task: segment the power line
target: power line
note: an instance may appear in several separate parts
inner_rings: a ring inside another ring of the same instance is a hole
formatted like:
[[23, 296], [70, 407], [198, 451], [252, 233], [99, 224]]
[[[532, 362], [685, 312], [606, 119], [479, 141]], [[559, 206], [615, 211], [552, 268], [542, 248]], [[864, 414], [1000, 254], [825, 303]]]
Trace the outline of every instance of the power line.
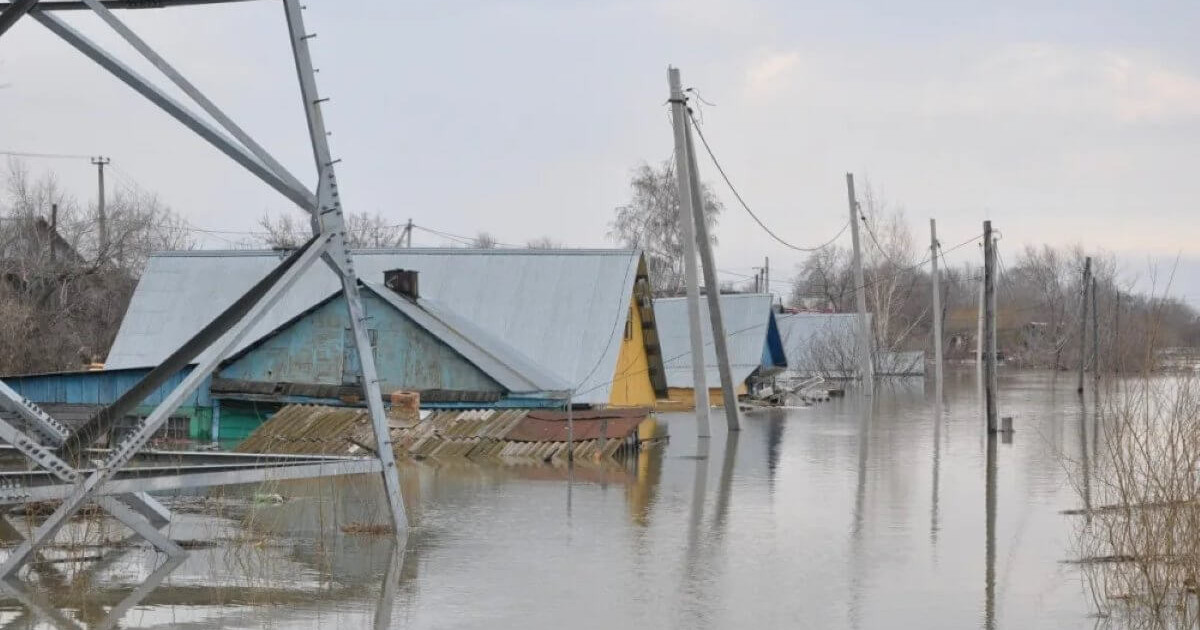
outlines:
[[47, 159], [72, 159], [89, 160], [93, 156], [74, 154], [50, 153], [27, 152], [6, 150], [0, 150], [0, 155], [11, 157], [38, 158]]
[[[891, 275], [879, 277], [861, 285], [850, 290], [856, 291], [868, 288], [872, 285], [908, 272], [931, 261], [931, 256], [911, 266], [897, 270]], [[582, 395], [612, 384], [620, 380], [646, 373], [653, 369], [649, 366], [645, 369], [620, 376], [598, 384], [586, 390], [573, 392], [576, 395]], [[945, 251], [951, 252], [982, 239], [982, 233], [955, 245]], [[726, 334], [726, 339], [734, 335], [768, 326], [770, 322], [757, 324], [735, 331]], [[688, 351], [663, 360], [664, 369], [668, 364], [692, 353]], [[711, 345], [715, 341], [709, 340], [704, 347]]]
[[724, 181], [741, 206], [768, 235], [781, 244], [793, 250], [804, 252], [812, 252], [817, 251], [835, 242], [845, 231], [849, 226], [849, 221], [831, 238], [821, 245], [814, 247], [803, 247], [792, 244], [780, 237], [759, 218], [751, 209], [739, 192], [716, 157], [693, 114], [689, 110], [688, 115], [708, 155]]

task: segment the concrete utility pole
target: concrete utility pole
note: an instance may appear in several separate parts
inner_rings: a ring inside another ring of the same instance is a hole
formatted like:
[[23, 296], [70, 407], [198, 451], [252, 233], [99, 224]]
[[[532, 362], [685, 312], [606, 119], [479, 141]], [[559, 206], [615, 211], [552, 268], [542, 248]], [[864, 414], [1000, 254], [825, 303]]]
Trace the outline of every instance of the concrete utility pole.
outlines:
[[982, 276], [979, 280], [979, 289], [977, 305], [977, 319], [976, 356], [977, 390], [982, 399], [982, 394], [984, 378], [984, 369], [983, 365], [984, 361], [984, 304], [986, 300], [985, 285]]
[[101, 156], [91, 159], [91, 163], [97, 166], [98, 170], [98, 200], [97, 204], [98, 212], [98, 225], [99, 251], [102, 256], [107, 256], [109, 243], [107, 226], [105, 192], [104, 167], [110, 163], [112, 159]]
[[763, 292], [769, 295], [771, 294], [770, 280], [770, 274], [769, 257], [764, 257], [763, 282], [764, 287]]
[[1081, 303], [1079, 347], [1079, 364], [1077, 394], [1083, 395], [1084, 390], [1084, 378], [1086, 359], [1086, 328], [1088, 317], [1088, 291], [1091, 280], [1091, 257], [1086, 257], [1084, 265], [1081, 287]]
[[738, 402], [729, 361], [726, 332], [721, 311], [719, 283], [716, 272], [716, 265], [700, 195], [701, 188], [695, 156], [691, 132], [690, 117], [684, 119], [690, 184], [695, 203], [693, 205], [696, 236], [706, 288], [706, 294], [723, 396], [723, 400], [728, 431], [740, 431]]
[[674, 132], [676, 175], [680, 205], [678, 220], [683, 234], [684, 271], [692, 362], [694, 398], [698, 437], [707, 437], [711, 435], [709, 424], [709, 399], [706, 378], [699, 304], [699, 286], [697, 274], [696, 236], [687, 139], [686, 116], [686, 100], [682, 90], [679, 69], [669, 68], [670, 99]]
[[1100, 367], [1098, 313], [1097, 296], [1097, 282], [1094, 275], [1091, 279], [1091, 307], [1092, 333], [1092, 365], [1094, 380], [1100, 380]]
[[931, 236], [931, 259], [932, 297], [934, 349], [935, 383], [935, 389], [936, 399], [940, 405], [943, 398], [943, 376], [942, 315], [940, 295], [940, 276], [938, 262], [938, 250], [939, 246], [936, 228], [936, 220], [931, 218], [930, 222]]
[[855, 292], [859, 324], [860, 368], [862, 376], [863, 391], [865, 396], [872, 396], [873, 390], [872, 342], [871, 327], [868, 319], [866, 301], [866, 285], [864, 277], [859, 231], [859, 206], [856, 197], [852, 173], [846, 173], [852, 239]]
[[984, 313], [985, 330], [983, 347], [987, 349], [984, 364], [984, 379], [985, 401], [987, 430], [989, 434], [996, 433], [998, 429], [997, 420], [996, 354], [995, 285], [995, 253], [991, 222], [984, 220], [983, 227], [984, 249]]

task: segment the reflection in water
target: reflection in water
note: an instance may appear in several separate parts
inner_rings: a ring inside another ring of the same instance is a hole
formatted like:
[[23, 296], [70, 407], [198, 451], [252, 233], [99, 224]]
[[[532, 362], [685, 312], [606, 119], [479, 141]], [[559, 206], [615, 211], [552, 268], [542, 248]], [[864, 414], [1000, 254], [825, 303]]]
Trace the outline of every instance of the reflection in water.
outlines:
[[[206, 584], [186, 575], [182, 576], [183, 585], [164, 585], [165, 581], [190, 559], [186, 556], [169, 558], [148, 575], [139, 585], [127, 590], [97, 590], [98, 584], [93, 583], [112, 563], [115, 558], [129, 555], [130, 549], [124, 549], [83, 568], [63, 588], [35, 588], [16, 580], [0, 583], [3, 593], [19, 602], [26, 610], [10, 619], [2, 628], [33, 628], [35, 618], [62, 630], [108, 630], [119, 627], [130, 611], [140, 605], [173, 611], [177, 608], [234, 607], [250, 603], [258, 605], [291, 605], [302, 610], [331, 595], [327, 592], [319, 596], [301, 591], [259, 585], [261, 577], [256, 575], [232, 576], [236, 587], [226, 583]], [[389, 558], [375, 605], [374, 628], [391, 628], [392, 610], [397, 600], [412, 604], [399, 594], [402, 581], [412, 581], [417, 577], [405, 567], [407, 536], [397, 538], [389, 536], [383, 539], [384, 547], [371, 556]], [[191, 621], [187, 625], [193, 629], [226, 627], [232, 620], [239, 626], [235, 619], [217, 617], [204, 621]], [[355, 596], [360, 590], [352, 588], [335, 591], [334, 597]], [[174, 627], [177, 616], [172, 612], [167, 615]], [[133, 555], [140, 555], [143, 550], [133, 547]], [[250, 569], [251, 562], [241, 564]], [[104, 611], [107, 602], [112, 606]]]
[[989, 630], [995, 628], [995, 576], [996, 548], [995, 537], [997, 502], [996, 492], [997, 474], [997, 443], [996, 434], [992, 433], [988, 435], [985, 476], [985, 582], [984, 627]]
[[374, 619], [374, 630], [385, 630], [391, 626], [391, 622], [393, 606], [397, 598], [404, 567], [408, 538], [405, 533], [395, 538], [393, 549], [389, 551], [390, 559], [384, 575]]
[[723, 533], [731, 497], [732, 482], [733, 472], [737, 455], [738, 442], [740, 438], [741, 431], [733, 431], [727, 433], [714, 516], [714, 529], [718, 537]]
[[686, 575], [693, 577], [696, 564], [700, 534], [700, 526], [703, 516], [703, 508], [706, 492], [708, 472], [708, 463], [711, 437], [698, 437], [697, 442], [697, 453], [691, 500], [689, 521], [687, 534]]
[[1080, 406], [1078, 428], [1082, 478], [1082, 491], [1084, 506], [1084, 516], [1086, 523], [1091, 524], [1092, 515], [1091, 468], [1089, 453], [1088, 434], [1088, 418], [1086, 401], [1080, 399]]
[[775, 483], [781, 448], [783, 441], [786, 414], [776, 412], [780, 410], [770, 410], [767, 426], [767, 457], [768, 489], [773, 491]]
[[932, 480], [932, 489], [930, 531], [930, 539], [936, 550], [937, 537], [939, 526], [938, 522], [939, 516], [938, 512], [940, 489], [941, 437], [943, 418], [943, 405], [939, 395], [934, 405], [934, 416]]
[[851, 567], [851, 600], [847, 610], [851, 628], [860, 628], [860, 616], [865, 587], [867, 565], [862, 554], [863, 536], [864, 508], [866, 492], [867, 466], [869, 455], [870, 435], [874, 417], [874, 407], [879, 397], [861, 398], [858, 403], [860, 408], [858, 434], [857, 477], [851, 531], [850, 563]]
[[627, 495], [631, 521], [638, 525], [647, 526], [650, 522], [651, 508], [654, 502], [662, 473], [663, 461], [663, 448], [647, 448], [639, 451], [635, 465], [635, 480], [628, 486]]
[[[1070, 426], [1081, 419], [1070, 378], [1056, 395], [1050, 374], [1006, 373], [1006, 397], [1022, 428], [998, 475], [995, 451], [975, 449], [979, 422], [972, 374], [964, 368], [947, 380], [945, 406], [916, 392], [881, 387], [870, 403], [855, 396], [802, 410], [750, 414], [741, 433], [712, 436], [710, 461], [694, 458], [698, 446], [690, 431], [618, 470], [602, 470], [577, 461], [572, 473], [572, 520], [563, 513], [567, 468], [486, 466], [472, 461], [417, 461], [422, 515], [404, 550], [389, 553], [386, 538], [342, 534], [340, 526], [359, 521], [378, 522], [387, 515], [374, 478], [302, 487], [295, 484], [247, 490], [241, 498], [253, 522], [208, 512], [183, 514], [172, 527], [173, 539], [215, 541], [215, 549], [193, 549], [191, 557], [120, 621], [122, 627], [259, 628], [306, 630], [347, 627], [474, 628], [773, 628], [996, 627], [1044, 630], [1092, 626], [1074, 565], [1061, 564], [1075, 519], [1057, 511], [1079, 502], [1062, 461], [1063, 441], [1071, 455], [1085, 437]], [[96, 572], [85, 597], [65, 595], [80, 568], [61, 562], [61, 550], [47, 548], [43, 574], [30, 576], [30, 584], [76, 627], [95, 628], [158, 565], [144, 549], [124, 549], [109, 569]], [[1005, 548], [1005, 565], [998, 567], [998, 494], [1004, 493], [1006, 514], [1031, 514], [1029, 531]], [[42, 623], [14, 598], [0, 600], [0, 625]], [[985, 556], [979, 555], [979, 499], [985, 498]], [[285, 499], [279, 505], [254, 500], [255, 493], [277, 493]], [[1092, 501], [1100, 504], [1102, 486], [1093, 472]], [[978, 573], [985, 572], [985, 595], [978, 593]], [[218, 520], [220, 532], [196, 531]], [[978, 479], [986, 475], [985, 497], [980, 497]]]
[[[702, 594], [695, 592], [703, 587], [704, 582], [702, 578], [706, 571], [701, 562], [701, 525], [707, 485], [710, 437], [697, 437], [697, 452], [687, 533], [687, 538], [682, 581], [679, 585], [684, 594], [682, 600], [702, 603], [711, 600], [707, 593]], [[707, 616], [706, 611], [698, 607], [689, 607], [685, 609], [688, 627], [703, 627]]]

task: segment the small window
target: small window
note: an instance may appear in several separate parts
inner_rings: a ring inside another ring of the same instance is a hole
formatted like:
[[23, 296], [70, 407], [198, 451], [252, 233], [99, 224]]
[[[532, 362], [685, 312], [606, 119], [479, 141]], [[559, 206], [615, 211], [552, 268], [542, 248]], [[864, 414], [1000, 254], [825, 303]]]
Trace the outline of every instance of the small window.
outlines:
[[631, 306], [628, 314], [626, 322], [625, 322], [624, 339], [628, 341], [633, 339], [633, 310]]

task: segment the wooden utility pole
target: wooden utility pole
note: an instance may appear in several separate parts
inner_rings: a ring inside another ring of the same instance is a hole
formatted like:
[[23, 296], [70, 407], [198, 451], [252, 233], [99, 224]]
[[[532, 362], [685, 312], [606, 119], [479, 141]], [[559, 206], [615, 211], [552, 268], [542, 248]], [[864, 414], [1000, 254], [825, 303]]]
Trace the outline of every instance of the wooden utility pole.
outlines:
[[97, 203], [98, 215], [98, 224], [99, 254], [106, 257], [108, 256], [108, 236], [106, 212], [106, 202], [104, 172], [104, 167], [111, 162], [111, 158], [101, 157], [91, 158], [91, 163], [97, 166], [98, 170], [98, 199]]
[[1100, 374], [1099, 333], [1098, 316], [1097, 295], [1097, 282], [1094, 275], [1091, 279], [1090, 291], [1091, 289], [1091, 310], [1092, 332], [1092, 367], [1095, 380], [1100, 380]]
[[1091, 257], [1086, 257], [1084, 265], [1081, 287], [1081, 300], [1079, 346], [1079, 364], [1077, 393], [1082, 395], [1084, 391], [1084, 375], [1087, 356], [1086, 349], [1086, 328], [1088, 317], [1088, 292], [1091, 280]]
[[872, 339], [870, 322], [868, 320], [866, 301], [866, 285], [864, 277], [859, 231], [859, 207], [856, 197], [852, 173], [847, 173], [846, 178], [852, 238], [855, 291], [859, 328], [860, 364], [864, 395], [871, 396], [873, 392]]
[[997, 416], [997, 389], [996, 366], [997, 356], [996, 347], [995, 258], [995, 252], [991, 221], [984, 221], [983, 226], [984, 250], [984, 323], [985, 328], [983, 348], [985, 348], [984, 375], [985, 402], [987, 430], [990, 435], [998, 431]]
[[699, 305], [699, 284], [697, 276], [696, 238], [693, 203], [694, 199], [692, 192], [689, 165], [686, 120], [686, 99], [683, 93], [678, 68], [669, 68], [670, 99], [674, 132], [676, 178], [680, 203], [678, 220], [683, 237], [684, 271], [692, 363], [694, 399], [698, 436], [708, 438], [711, 434], [709, 424], [709, 400], [705, 372], [705, 365]]
[[943, 324], [940, 295], [940, 277], [938, 261], [938, 251], [939, 245], [937, 237], [936, 220], [931, 218], [930, 222], [931, 236], [931, 268], [932, 290], [933, 328], [935, 380], [935, 389], [936, 399], [940, 405], [943, 398], [943, 350], [942, 343], [943, 337], [942, 328]]
[[412, 237], [413, 223], [411, 217], [407, 222], [401, 240], [406, 248], [412, 248]]
[[693, 192], [696, 242], [700, 254], [701, 266], [704, 278], [714, 344], [721, 384], [728, 431], [740, 431], [740, 424], [738, 402], [729, 359], [726, 334], [721, 309], [719, 283], [716, 272], [716, 265], [700, 195], [701, 188], [692, 138], [690, 117], [684, 119], [686, 147], [689, 166], [690, 185]]

